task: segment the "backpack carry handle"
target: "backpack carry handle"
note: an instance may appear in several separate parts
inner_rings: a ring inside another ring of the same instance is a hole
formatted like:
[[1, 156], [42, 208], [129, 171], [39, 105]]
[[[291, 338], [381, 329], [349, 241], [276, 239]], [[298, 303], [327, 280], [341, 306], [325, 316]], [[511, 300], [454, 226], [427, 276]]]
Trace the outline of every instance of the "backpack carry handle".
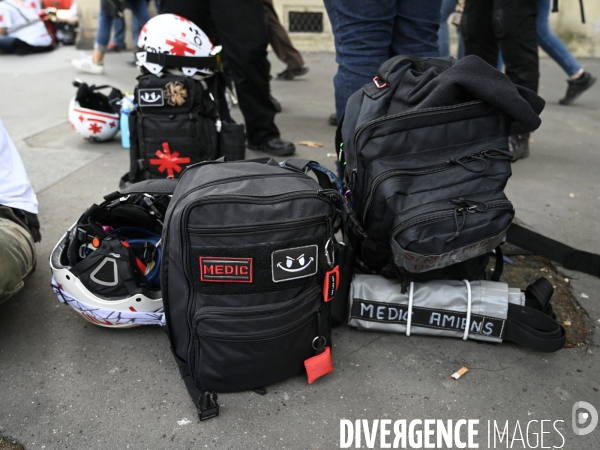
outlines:
[[316, 176], [319, 184], [323, 189], [335, 189], [343, 194], [342, 184], [334, 173], [317, 162], [309, 160], [295, 159], [287, 160], [280, 163], [281, 167], [290, 169], [299, 172], [307, 173], [310, 169]]
[[381, 89], [387, 86], [389, 77], [395, 70], [398, 66], [407, 61], [417, 70], [423, 72], [432, 67], [436, 67], [443, 71], [452, 66], [456, 60], [454, 58], [418, 57], [414, 57], [406, 55], [400, 55], [390, 59], [381, 65], [377, 72], [376, 76], [373, 80], [378, 89]]
[[178, 183], [178, 180], [168, 178], [163, 179], [150, 179], [135, 183], [128, 187], [104, 196], [104, 200], [108, 201], [117, 199], [126, 195], [135, 194], [167, 195], [171, 195], [173, 194]]

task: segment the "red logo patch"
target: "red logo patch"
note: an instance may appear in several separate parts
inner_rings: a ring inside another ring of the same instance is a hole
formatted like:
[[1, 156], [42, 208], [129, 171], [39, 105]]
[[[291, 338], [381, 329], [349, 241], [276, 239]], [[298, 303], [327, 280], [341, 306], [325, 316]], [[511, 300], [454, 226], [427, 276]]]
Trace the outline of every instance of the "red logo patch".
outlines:
[[204, 282], [221, 282], [244, 283], [252, 283], [252, 258], [236, 258], [214, 257], [200, 257], [200, 280]]

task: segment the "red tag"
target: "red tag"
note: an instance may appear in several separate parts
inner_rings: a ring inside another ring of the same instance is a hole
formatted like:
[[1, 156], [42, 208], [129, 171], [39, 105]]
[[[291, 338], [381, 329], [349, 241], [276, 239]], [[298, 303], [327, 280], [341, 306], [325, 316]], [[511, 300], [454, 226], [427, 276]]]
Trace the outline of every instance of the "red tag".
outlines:
[[315, 380], [332, 372], [333, 370], [332, 362], [331, 358], [330, 347], [325, 347], [324, 351], [321, 353], [304, 361], [305, 366], [308, 378], [308, 384], [312, 384]]
[[324, 302], [330, 302], [334, 297], [338, 287], [339, 287], [339, 281], [340, 275], [339, 270], [339, 266], [338, 266], [328, 271], [325, 275], [323, 289], [323, 294]]

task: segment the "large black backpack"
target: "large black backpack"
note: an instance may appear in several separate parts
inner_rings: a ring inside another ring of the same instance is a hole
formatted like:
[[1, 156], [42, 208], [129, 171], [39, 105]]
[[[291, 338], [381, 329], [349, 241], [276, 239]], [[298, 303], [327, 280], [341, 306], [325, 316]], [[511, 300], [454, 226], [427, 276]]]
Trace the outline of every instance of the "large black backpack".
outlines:
[[130, 146], [130, 171], [126, 181], [133, 182], [156, 178], [178, 178], [184, 169], [189, 165], [225, 156], [230, 161], [244, 159], [245, 149], [244, 125], [234, 123], [230, 118], [223, 95], [224, 91], [224, 81], [220, 72], [202, 81], [190, 77], [166, 73], [159, 76], [148, 73], [139, 77], [134, 95], [138, 108], [129, 114]]
[[329, 187], [328, 176], [319, 175], [323, 188], [303, 170], [307, 162], [291, 163], [284, 168], [270, 160], [266, 163], [242, 161], [227, 163], [216, 160], [187, 168], [178, 180], [148, 180], [121, 191], [121, 195], [137, 192], [174, 193], [164, 222], [163, 245], [162, 289], [167, 328], [173, 351], [182, 376], [203, 420], [218, 414], [217, 392], [225, 392], [260, 389], [306, 370], [310, 382], [332, 370], [330, 357], [331, 341], [330, 304], [340, 283], [339, 264], [334, 255], [338, 247], [334, 235], [341, 193]]
[[515, 87], [505, 76], [475, 56], [461, 60], [399, 56], [383, 64], [372, 82], [349, 98], [344, 118], [338, 129], [338, 151], [346, 185], [365, 234], [357, 232], [356, 227], [348, 229], [348, 238], [365, 270], [399, 277], [407, 281], [451, 278], [472, 280], [483, 277], [491, 249], [499, 245], [514, 216], [513, 206], [502, 192], [512, 171], [507, 139], [511, 122], [517, 118], [529, 129], [537, 128], [543, 102], [534, 92]]

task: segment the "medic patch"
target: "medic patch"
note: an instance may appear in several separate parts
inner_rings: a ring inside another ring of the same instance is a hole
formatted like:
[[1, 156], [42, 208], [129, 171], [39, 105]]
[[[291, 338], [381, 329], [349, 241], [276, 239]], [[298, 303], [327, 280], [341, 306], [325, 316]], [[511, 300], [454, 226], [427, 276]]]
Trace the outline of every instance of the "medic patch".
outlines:
[[200, 280], [203, 282], [220, 282], [243, 283], [252, 283], [252, 258], [236, 258], [214, 257], [200, 257]]
[[164, 99], [163, 90], [159, 88], [155, 88], [151, 89], [138, 89], [138, 102], [140, 107], [159, 107], [164, 105]]
[[168, 104], [172, 106], [180, 106], [184, 105], [188, 96], [188, 92], [183, 83], [179, 82], [169, 82], [165, 87], [164, 91], [164, 95]]
[[272, 279], [275, 283], [280, 282], [308, 277], [316, 274], [318, 269], [318, 245], [311, 245], [309, 246], [279, 250], [272, 253]]

